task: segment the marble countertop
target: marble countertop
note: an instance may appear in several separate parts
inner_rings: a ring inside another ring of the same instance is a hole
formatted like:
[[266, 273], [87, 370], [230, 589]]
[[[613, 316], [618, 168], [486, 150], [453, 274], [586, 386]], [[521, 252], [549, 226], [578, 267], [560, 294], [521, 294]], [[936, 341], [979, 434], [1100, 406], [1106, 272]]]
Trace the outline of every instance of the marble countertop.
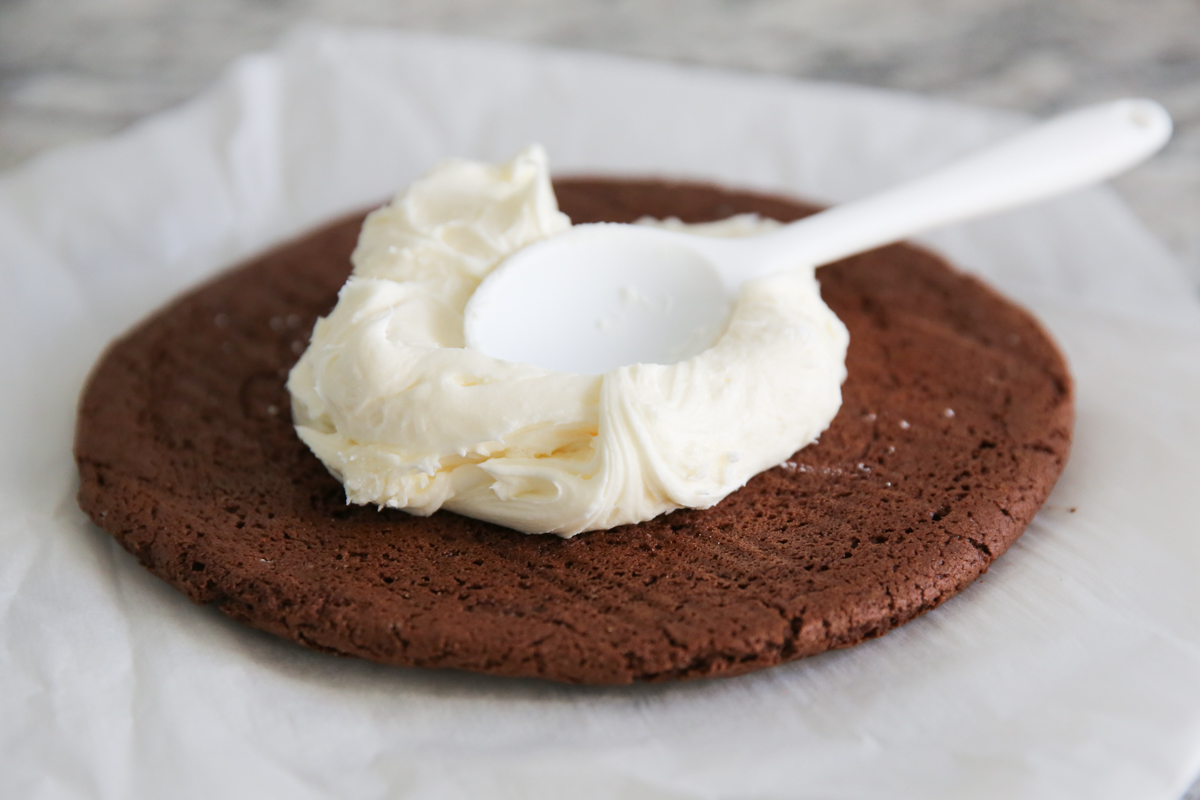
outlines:
[[[789, 76], [871, 85], [1044, 114], [1095, 101], [1129, 95], [1147, 95], [1165, 103], [1176, 121], [1176, 136], [1161, 155], [1115, 182], [1119, 192], [1181, 261], [1200, 293], [1200, 2], [1189, 0], [809, 0], [405, 0], [205, 0], [0, 0], [0, 170], [11, 169], [46, 149], [115, 132], [142, 117], [186, 100], [207, 86], [238, 55], [267, 47], [293, 22], [307, 17], [533, 42]], [[1187, 800], [1200, 800], [1200, 781], [1187, 793]]]
[[307, 17], [518, 40], [800, 77], [874, 85], [1042, 114], [1117, 96], [1146, 95], [1165, 103], [1176, 120], [1176, 136], [1159, 157], [1115, 182], [1119, 190], [1146, 223], [1178, 257], [1200, 291], [1200, 4], [1192, 0], [1061, 0], [688, 0], [406, 0], [205, 0], [0, 0], [0, 170], [11, 168], [47, 148], [111, 133], [146, 115], [181, 102], [207, 86], [236, 55], [267, 47], [294, 21]]

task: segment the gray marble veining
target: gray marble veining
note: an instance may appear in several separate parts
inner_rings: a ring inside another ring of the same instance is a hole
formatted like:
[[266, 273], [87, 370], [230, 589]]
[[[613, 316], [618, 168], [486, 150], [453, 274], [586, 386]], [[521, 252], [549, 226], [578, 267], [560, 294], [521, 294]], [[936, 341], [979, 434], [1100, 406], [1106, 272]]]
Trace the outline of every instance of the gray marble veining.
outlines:
[[0, 0], [0, 169], [13, 166], [43, 149], [116, 131], [139, 117], [180, 102], [201, 90], [237, 55], [269, 46], [289, 24], [306, 17], [521, 40], [802, 77], [876, 85], [1044, 114], [1087, 102], [1131, 94], [1153, 96], [1166, 104], [1177, 121], [1177, 136], [1160, 157], [1119, 180], [1116, 185], [1142, 218], [1171, 248], [1200, 287], [1200, 4], [1194, 0], [686, 0], [301, 0]]

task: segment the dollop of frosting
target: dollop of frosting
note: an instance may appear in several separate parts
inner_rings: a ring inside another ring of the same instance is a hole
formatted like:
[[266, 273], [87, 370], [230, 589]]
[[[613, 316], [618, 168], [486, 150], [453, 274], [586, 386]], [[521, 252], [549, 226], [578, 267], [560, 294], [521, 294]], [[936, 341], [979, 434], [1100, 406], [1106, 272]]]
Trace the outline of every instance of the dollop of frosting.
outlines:
[[[501, 360], [464, 346], [463, 311], [474, 289], [502, 260], [522, 247], [565, 230], [571, 221], [558, 210], [543, 150], [534, 145], [503, 166], [459, 160], [445, 162], [367, 218], [352, 258], [353, 271], [330, 315], [316, 322], [310, 345], [288, 377], [297, 434], [344, 484], [348, 502], [394, 507], [425, 516], [441, 508], [529, 533], [573, 534], [639, 522], [681, 507], [710, 508], [764, 469], [772, 468], [818, 437], [840, 408], [848, 331], [821, 299], [813, 267], [806, 264], [742, 286], [723, 334], [706, 350], [679, 364], [630, 364], [599, 375], [568, 374]], [[759, 233], [774, 222], [741, 217], [687, 228], [707, 236]]]

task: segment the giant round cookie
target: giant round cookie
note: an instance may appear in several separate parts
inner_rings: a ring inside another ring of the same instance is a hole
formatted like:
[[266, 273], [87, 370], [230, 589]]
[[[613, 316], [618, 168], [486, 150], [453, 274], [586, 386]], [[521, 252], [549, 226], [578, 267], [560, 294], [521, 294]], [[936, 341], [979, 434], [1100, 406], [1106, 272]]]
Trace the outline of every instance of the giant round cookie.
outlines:
[[[80, 403], [75, 447], [82, 509], [152, 571], [199, 603], [210, 603], [231, 617], [315, 648], [400, 665], [443, 667], [582, 683], [620, 683], [739, 674], [875, 637], [933, 608], [968, 585], [1016, 540], [1048, 494], [1067, 458], [1072, 426], [1071, 382], [1060, 354], [1031, 316], [930, 253], [908, 246], [887, 247], [819, 270], [823, 296], [852, 332], [843, 407], [821, 440], [708, 510], [676, 512], [642, 524], [563, 539], [525, 535], [443, 511], [425, 519], [397, 511], [346, 505], [342, 487], [295, 436], [284, 382], [318, 315], [329, 312], [346, 275], [361, 215], [331, 225], [222, 275], [177, 300], [112, 345], [91, 376]], [[674, 216], [695, 222], [751, 211], [789, 221], [813, 210], [794, 201], [694, 184], [564, 179], [555, 183], [561, 207], [576, 222]]]

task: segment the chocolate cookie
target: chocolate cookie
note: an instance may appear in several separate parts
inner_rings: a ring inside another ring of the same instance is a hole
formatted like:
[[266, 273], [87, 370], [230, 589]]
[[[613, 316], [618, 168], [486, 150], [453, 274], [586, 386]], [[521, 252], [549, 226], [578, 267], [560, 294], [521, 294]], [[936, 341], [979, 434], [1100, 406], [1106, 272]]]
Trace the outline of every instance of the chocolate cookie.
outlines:
[[[912, 246], [890, 246], [819, 270], [823, 296], [852, 332], [843, 407], [821, 440], [708, 510], [675, 512], [648, 522], [572, 538], [525, 535], [443, 511], [425, 519], [397, 511], [346, 505], [342, 487], [295, 436], [284, 382], [318, 315], [329, 312], [348, 270], [362, 215], [340, 221], [234, 269], [172, 303], [111, 346], [96, 368], [81, 399], [75, 449], [81, 479], [79, 506], [153, 572], [191, 597], [246, 623], [315, 648], [392, 664], [450, 668], [585, 683], [621, 683], [738, 674], [875, 637], [940, 604], [966, 586], [1015, 541], [1046, 497], [1067, 459], [1072, 427], [1071, 382], [1061, 356], [1035, 320], [979, 282]], [[813, 210], [795, 201], [695, 184], [564, 179], [555, 183], [561, 206], [576, 222], [672, 216], [695, 222], [751, 211], [789, 221]]]

